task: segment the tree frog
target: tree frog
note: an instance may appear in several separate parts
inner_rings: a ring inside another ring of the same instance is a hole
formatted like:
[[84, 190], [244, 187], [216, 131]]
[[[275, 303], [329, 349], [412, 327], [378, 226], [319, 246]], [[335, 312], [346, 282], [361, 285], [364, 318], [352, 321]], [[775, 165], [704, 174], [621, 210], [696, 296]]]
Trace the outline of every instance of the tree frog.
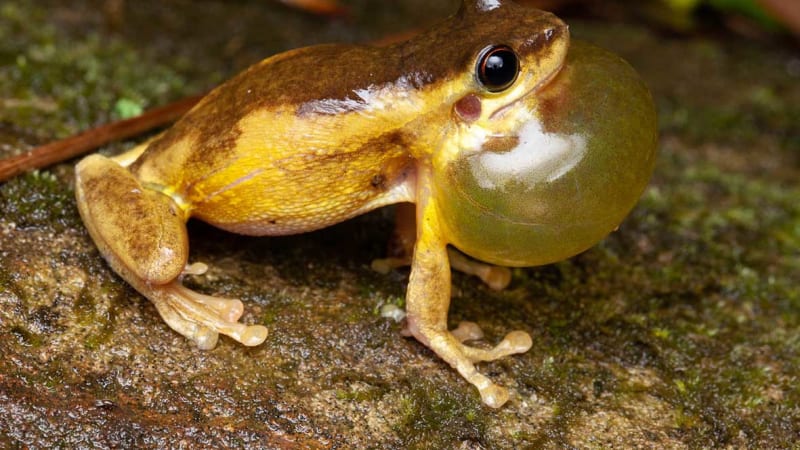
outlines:
[[168, 325], [203, 349], [215, 347], [219, 332], [249, 347], [261, 344], [268, 335], [265, 326], [238, 323], [244, 307], [239, 300], [203, 295], [181, 285], [182, 274], [200, 271], [188, 263], [187, 221], [191, 216], [223, 229], [242, 234], [278, 236], [319, 229], [388, 204], [414, 203], [403, 230], [404, 256], [383, 262], [412, 264], [406, 299], [407, 332], [432, 350], [477, 388], [485, 405], [498, 408], [508, 400], [509, 392], [478, 371], [474, 364], [528, 351], [533, 341], [525, 331], [511, 331], [497, 346], [487, 349], [466, 344], [481, 334], [475, 323], [448, 330], [451, 267], [478, 274], [496, 288], [507, 284], [508, 270], [496, 266], [529, 266], [551, 263], [584, 251], [616, 228], [641, 196], [653, 169], [657, 137], [655, 112], [650, 94], [633, 69], [616, 56], [585, 43], [570, 41], [568, 27], [554, 15], [504, 0], [465, 0], [457, 14], [408, 41], [381, 48], [356, 45], [323, 45], [293, 50], [267, 58], [215, 89], [167, 131], [118, 158], [91, 155], [76, 165], [76, 195], [80, 214], [97, 247], [113, 269], [154, 305]]

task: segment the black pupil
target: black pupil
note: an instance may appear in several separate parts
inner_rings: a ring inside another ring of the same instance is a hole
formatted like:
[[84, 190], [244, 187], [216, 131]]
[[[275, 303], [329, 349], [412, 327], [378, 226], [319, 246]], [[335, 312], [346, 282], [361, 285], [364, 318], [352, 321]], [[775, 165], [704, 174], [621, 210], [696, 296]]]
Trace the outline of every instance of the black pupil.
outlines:
[[510, 86], [516, 79], [519, 69], [519, 64], [517, 56], [513, 50], [505, 46], [501, 46], [487, 51], [483, 56], [479, 70], [479, 78], [482, 84], [490, 91], [495, 92], [503, 90]]

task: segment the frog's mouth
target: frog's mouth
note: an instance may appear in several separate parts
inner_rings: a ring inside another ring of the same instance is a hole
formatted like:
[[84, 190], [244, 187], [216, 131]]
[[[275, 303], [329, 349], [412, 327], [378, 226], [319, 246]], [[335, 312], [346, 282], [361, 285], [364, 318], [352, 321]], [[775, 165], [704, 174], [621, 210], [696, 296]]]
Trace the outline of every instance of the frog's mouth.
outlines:
[[544, 88], [560, 74], [565, 65], [566, 57], [564, 62], [563, 60], [546, 78], [545, 77], [528, 90], [524, 92], [516, 98], [501, 106], [489, 115], [489, 120], [494, 120], [500, 118], [508, 111], [521, 102], [529, 98], [529, 96], [534, 95]]

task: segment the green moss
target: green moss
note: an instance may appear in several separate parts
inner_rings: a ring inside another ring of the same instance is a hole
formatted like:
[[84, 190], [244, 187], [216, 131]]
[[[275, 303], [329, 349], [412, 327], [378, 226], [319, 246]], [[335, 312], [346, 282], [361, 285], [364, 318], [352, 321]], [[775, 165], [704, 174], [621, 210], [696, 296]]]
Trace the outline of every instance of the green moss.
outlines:
[[131, 99], [125, 98], [121, 98], [116, 101], [114, 107], [114, 111], [115, 115], [121, 119], [126, 119], [138, 116], [142, 114], [144, 110], [143, 106], [141, 103]]
[[93, 30], [77, 38], [66, 38], [65, 32], [46, 22], [45, 17], [52, 12], [44, 7], [26, 6], [6, 1], [0, 8], [0, 40], [3, 44], [0, 54], [0, 95], [4, 100], [3, 119], [31, 129], [46, 130], [59, 138], [90, 127], [96, 124], [122, 118], [128, 109], [118, 109], [120, 100], [146, 108], [201, 90], [197, 84], [189, 83], [169, 67], [151, 62], [143, 64], [141, 59], [146, 57], [118, 38]]
[[779, 98], [768, 86], [757, 86], [747, 91], [737, 100], [727, 104], [692, 104], [680, 99], [680, 103], [662, 110], [661, 120], [664, 129], [678, 131], [686, 137], [696, 142], [712, 142], [721, 143], [754, 144], [767, 133], [773, 134], [786, 149], [795, 151], [800, 149], [800, 141], [796, 138], [800, 130], [800, 109], [792, 100]]
[[0, 214], [6, 222], [13, 222], [18, 228], [35, 227], [44, 227], [51, 228], [58, 232], [81, 226], [72, 192], [61, 183], [51, 174], [47, 172], [34, 172], [13, 179], [0, 186]]
[[[96, 299], [92, 297], [92, 293], [84, 291], [78, 298], [75, 303], [76, 325], [80, 326], [89, 331], [81, 337], [81, 341], [84, 347], [89, 350], [96, 350], [100, 345], [109, 341], [114, 334], [116, 317], [120, 303], [119, 301], [113, 301], [108, 309], [98, 309]], [[124, 291], [115, 286], [113, 287], [107, 285], [100, 292], [112, 290], [117, 292]], [[115, 296], [119, 300], [120, 295]]]
[[747, 442], [758, 447], [759, 439], [768, 434], [774, 445], [789, 444], [793, 438], [784, 418], [775, 416], [776, 407], [798, 401], [797, 389], [782, 374], [791, 373], [798, 364], [797, 342], [785, 341], [773, 335], [785, 336], [786, 330], [797, 330], [800, 291], [796, 283], [798, 248], [797, 224], [800, 217], [800, 188], [724, 170], [713, 164], [667, 158], [675, 166], [664, 171], [670, 175], [668, 201], [660, 189], [645, 196], [644, 203], [657, 217], [663, 213], [660, 220], [666, 232], [654, 238], [656, 248], [670, 256], [666, 263], [654, 264], [649, 291], [661, 297], [649, 307], [644, 323], [658, 339], [651, 342], [658, 351], [659, 369], [672, 383], [673, 393], [664, 395], [678, 410], [676, 425], [686, 434], [686, 441], [698, 445]]
[[393, 427], [403, 441], [404, 448], [454, 448], [466, 441], [477, 443], [484, 442], [487, 423], [486, 410], [473, 395], [465, 395], [465, 391], [474, 394], [473, 390], [457, 391], [449, 387], [439, 385], [420, 379], [402, 400], [401, 421]]
[[336, 390], [336, 398], [339, 400], [344, 400], [358, 402], [372, 401], [379, 400], [385, 393], [385, 389], [371, 386], [366, 389], [352, 389], [348, 391], [341, 389]]
[[17, 338], [18, 343], [23, 346], [27, 346], [36, 348], [40, 346], [43, 342], [42, 336], [37, 334], [32, 333], [28, 330], [22, 327], [18, 326], [14, 326], [10, 328], [10, 332], [13, 336]]

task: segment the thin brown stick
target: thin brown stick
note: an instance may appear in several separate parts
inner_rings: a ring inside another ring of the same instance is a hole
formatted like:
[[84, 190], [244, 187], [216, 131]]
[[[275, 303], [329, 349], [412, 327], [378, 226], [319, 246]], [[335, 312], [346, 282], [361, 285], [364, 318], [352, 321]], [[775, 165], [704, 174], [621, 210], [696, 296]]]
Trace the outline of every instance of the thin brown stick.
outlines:
[[26, 171], [45, 167], [80, 155], [114, 140], [119, 140], [131, 137], [157, 127], [165, 125], [178, 119], [195, 105], [203, 96], [199, 95], [185, 98], [167, 105], [149, 110], [136, 117], [100, 126], [61, 140], [56, 141], [37, 147], [26, 153], [0, 161], [0, 183]]
[[332, 17], [342, 17], [347, 15], [348, 10], [337, 0], [281, 0], [281, 2], [290, 6], [304, 10], [313, 14], [324, 15]]

